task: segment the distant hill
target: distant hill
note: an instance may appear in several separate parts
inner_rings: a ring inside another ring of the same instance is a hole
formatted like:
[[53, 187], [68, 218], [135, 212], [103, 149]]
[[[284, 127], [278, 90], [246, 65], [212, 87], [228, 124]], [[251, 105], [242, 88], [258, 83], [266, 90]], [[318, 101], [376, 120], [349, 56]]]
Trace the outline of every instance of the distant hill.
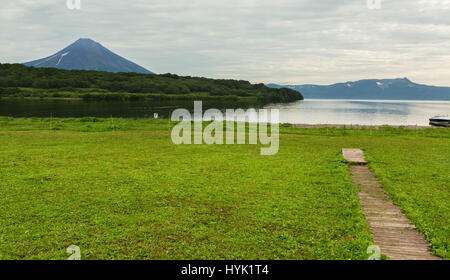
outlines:
[[314, 98], [321, 99], [373, 99], [396, 100], [450, 100], [450, 87], [440, 87], [417, 84], [406, 78], [398, 79], [386, 79], [380, 80], [374, 79], [366, 80], [362, 80], [354, 82], [339, 83], [327, 86], [315, 85], [287, 85], [267, 84], [268, 87], [277, 88], [282, 88], [284, 87], [300, 91], [305, 98], [310, 99]]
[[104, 47], [100, 44], [90, 39], [80, 39], [62, 50], [48, 57], [25, 63], [23, 65], [41, 68], [54, 68], [70, 70], [89, 70], [113, 72], [133, 72], [138, 73], [151, 74], [152, 72], [112, 52]]

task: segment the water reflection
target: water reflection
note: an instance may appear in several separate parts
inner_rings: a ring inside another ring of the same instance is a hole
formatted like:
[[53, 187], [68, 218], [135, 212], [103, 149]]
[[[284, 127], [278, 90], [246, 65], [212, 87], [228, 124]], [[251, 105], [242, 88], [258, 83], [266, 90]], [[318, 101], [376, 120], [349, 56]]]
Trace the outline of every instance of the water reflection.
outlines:
[[[211, 108], [215, 108], [223, 110], [227, 109], [268, 108], [275, 108], [280, 110], [280, 122], [300, 124], [331, 124], [392, 125], [428, 125], [428, 118], [438, 115], [450, 115], [450, 101], [413, 101], [371, 100], [340, 100], [310, 99], [308, 100], [285, 104], [272, 104], [266, 105], [256, 102], [219, 101], [212, 102], [208, 101], [203, 102], [203, 111]], [[194, 101], [175, 101], [169, 102], [165, 101], [121, 102], [101, 102], [91, 101], [87, 102], [78, 100], [34, 100], [18, 99], [14, 100], [0, 99], [0, 116], [25, 117], [82, 117], [86, 116], [103, 117], [146, 118], [153, 118], [155, 112], [162, 118], [168, 118], [173, 111], [178, 108], [186, 108], [192, 112], [194, 108]]]

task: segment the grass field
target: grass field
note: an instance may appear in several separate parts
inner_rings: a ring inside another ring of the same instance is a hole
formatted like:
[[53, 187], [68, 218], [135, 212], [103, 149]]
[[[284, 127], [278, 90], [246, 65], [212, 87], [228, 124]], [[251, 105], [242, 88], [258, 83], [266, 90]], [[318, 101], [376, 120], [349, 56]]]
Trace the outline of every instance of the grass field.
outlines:
[[450, 228], [450, 156], [450, 130], [445, 128], [416, 131], [389, 128], [353, 130], [349, 129], [309, 129], [291, 128], [285, 125], [281, 128], [280, 149], [278, 155], [265, 157], [260, 155], [260, 147], [251, 145], [173, 145], [170, 138], [171, 124], [166, 121], [86, 118], [82, 119], [20, 119], [0, 118], [0, 259], [67, 259], [65, 248], [73, 244], [81, 247], [82, 259], [367, 259], [366, 249], [373, 241], [347, 166], [340, 153], [343, 147], [362, 147], [370, 161], [370, 166], [394, 200], [432, 243], [434, 253], [449, 260]]

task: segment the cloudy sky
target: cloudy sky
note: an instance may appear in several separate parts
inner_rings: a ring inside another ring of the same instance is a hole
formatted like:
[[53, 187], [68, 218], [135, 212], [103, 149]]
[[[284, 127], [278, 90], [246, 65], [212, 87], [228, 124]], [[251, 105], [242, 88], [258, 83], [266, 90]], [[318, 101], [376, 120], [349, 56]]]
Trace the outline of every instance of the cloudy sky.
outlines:
[[368, 9], [366, 0], [166, 0], [81, 0], [81, 10], [68, 10], [65, 0], [0, 0], [0, 63], [24, 62], [48, 56], [62, 49], [79, 38], [91, 38], [113, 51], [157, 73], [175, 73], [183, 75], [244, 79], [254, 82], [293, 84], [328, 84], [370, 78], [388, 78], [407, 77], [416, 82], [435, 85], [450, 86], [450, 0], [383, 0], [380, 9]]

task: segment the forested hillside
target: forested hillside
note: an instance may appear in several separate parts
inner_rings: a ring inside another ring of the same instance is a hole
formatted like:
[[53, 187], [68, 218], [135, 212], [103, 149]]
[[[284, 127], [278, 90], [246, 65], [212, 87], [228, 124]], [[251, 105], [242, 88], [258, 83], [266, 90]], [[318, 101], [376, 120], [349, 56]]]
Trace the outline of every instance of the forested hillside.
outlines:
[[52, 97], [94, 99], [129, 99], [152, 98], [209, 99], [227, 98], [228, 99], [253, 98], [270, 102], [289, 102], [304, 99], [300, 93], [291, 89], [283, 88], [277, 89], [267, 87], [263, 84], [252, 84], [247, 81], [229, 80], [221, 80], [193, 77], [183, 77], [172, 74], [157, 75], [153, 74], [119, 73], [74, 70], [70, 71], [52, 68], [40, 68], [28, 67], [18, 64], [0, 64], [0, 96], [27, 97]]

